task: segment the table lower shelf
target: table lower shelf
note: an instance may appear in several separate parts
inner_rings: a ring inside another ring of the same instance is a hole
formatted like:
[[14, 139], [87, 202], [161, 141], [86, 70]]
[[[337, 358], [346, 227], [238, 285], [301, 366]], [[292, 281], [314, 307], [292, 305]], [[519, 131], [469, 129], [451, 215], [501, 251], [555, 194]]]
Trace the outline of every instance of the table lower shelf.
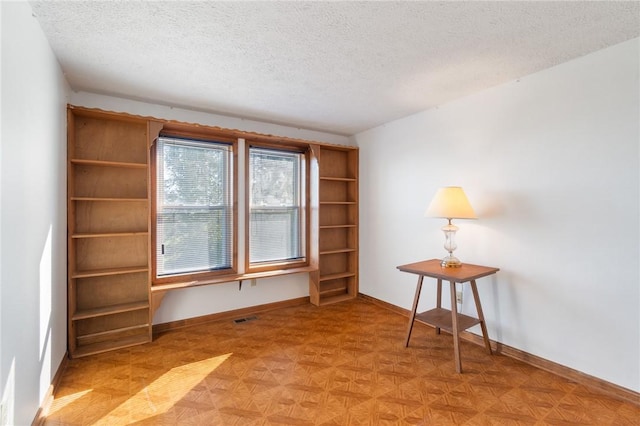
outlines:
[[[426, 324], [453, 333], [452, 314], [450, 310], [442, 308], [436, 308], [416, 315], [415, 320], [422, 322]], [[458, 313], [457, 317], [458, 329], [460, 332], [480, 323], [479, 319]]]

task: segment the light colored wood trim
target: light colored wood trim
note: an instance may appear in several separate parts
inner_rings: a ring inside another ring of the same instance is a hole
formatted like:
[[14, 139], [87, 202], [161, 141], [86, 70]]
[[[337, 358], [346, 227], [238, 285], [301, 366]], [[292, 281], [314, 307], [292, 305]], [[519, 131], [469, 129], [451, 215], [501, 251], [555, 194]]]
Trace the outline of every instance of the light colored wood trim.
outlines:
[[139, 123], [154, 119], [152, 117], [146, 117], [125, 113], [116, 112], [104, 110], [96, 108], [90, 108], [75, 106], [68, 103], [67, 108], [76, 116], [88, 117], [102, 119], [107, 119], [123, 121], [127, 121]]
[[128, 273], [147, 272], [148, 270], [147, 265], [143, 265], [139, 266], [103, 269], [80, 271], [72, 271], [69, 275], [73, 278], [87, 278], [92, 277], [113, 275], [130, 274]]
[[[150, 143], [149, 150], [149, 175], [148, 179], [149, 185], [149, 197], [148, 228], [150, 232], [149, 257], [150, 268], [149, 271], [149, 289], [150, 295], [152, 295], [151, 291], [157, 272], [156, 263], [157, 252], [156, 254], [157, 236], [156, 228], [157, 218], [157, 197], [152, 194], [157, 194], [157, 145], [157, 139]], [[153, 319], [153, 313], [159, 306], [161, 299], [158, 302], [158, 306], [154, 306], [150, 314]]]
[[244, 164], [244, 213], [243, 211], [244, 219], [244, 263], [243, 267], [245, 272], [250, 271], [250, 230], [250, 194], [251, 190], [250, 175], [250, 142], [244, 139], [244, 151], [243, 149], [244, 156], [243, 160]]
[[[253, 140], [245, 140], [244, 158], [245, 172], [245, 185], [244, 234], [245, 238], [244, 245], [245, 249], [244, 262], [244, 269], [246, 273], [256, 273], [287, 269], [294, 269], [308, 267], [311, 263], [310, 245], [311, 233], [310, 212], [311, 194], [311, 158], [312, 153], [311, 146], [307, 144], [283, 145], [275, 145], [271, 143], [257, 142]], [[305, 187], [304, 211], [305, 223], [304, 232], [305, 248], [305, 255], [303, 259], [298, 260], [260, 264], [251, 264], [249, 255], [250, 251], [250, 170], [250, 149], [253, 148], [264, 149], [282, 150], [302, 154], [304, 157], [305, 169], [305, 177], [304, 181]]]
[[342, 177], [326, 177], [320, 176], [319, 179], [322, 180], [328, 181], [347, 182], [356, 182], [357, 180], [356, 178]]
[[[220, 138], [210, 135], [209, 139], [213, 142], [221, 142], [228, 143], [231, 147], [231, 163], [232, 173], [230, 177], [232, 184], [231, 190], [233, 227], [232, 232], [232, 255], [231, 268], [213, 271], [197, 272], [180, 275], [173, 275], [157, 279], [156, 238], [157, 206], [156, 197], [151, 196], [150, 222], [151, 230], [151, 272], [150, 279], [152, 288], [164, 288], [169, 289], [173, 284], [177, 284], [177, 288], [185, 287], [184, 283], [213, 283], [226, 281], [219, 281], [219, 277], [237, 276], [238, 266], [238, 238], [236, 228], [238, 220], [238, 141]], [[156, 177], [157, 163], [156, 146], [154, 142], [150, 152], [151, 168], [150, 183], [152, 194], [157, 190], [157, 181]], [[189, 136], [182, 133], [171, 133], [172, 137], [180, 138]], [[164, 136], [166, 128], [161, 131]], [[231, 279], [227, 281], [235, 281]]]
[[73, 196], [69, 198], [72, 201], [91, 201], [114, 202], [148, 202], [148, 198], [118, 198], [96, 197], [79, 197]]
[[[68, 352], [74, 353], [77, 345], [76, 336], [76, 329], [72, 317], [76, 309], [76, 280], [73, 276], [72, 271], [75, 267], [76, 251], [75, 247], [76, 243], [71, 236], [75, 234], [76, 222], [76, 204], [73, 198], [75, 184], [74, 179], [75, 174], [72, 163], [68, 161], [67, 168], [67, 236], [67, 291], [68, 295], [67, 304], [67, 330]], [[68, 108], [67, 113], [67, 159], [75, 157], [75, 118], [72, 111]]]
[[[163, 129], [164, 125], [163, 121], [153, 120], [147, 120], [147, 142], [148, 146], [147, 147], [150, 152], [152, 146], [154, 145], [156, 141]], [[149, 163], [150, 157], [148, 160], [148, 165]]]
[[[151, 340], [146, 334], [137, 334], [122, 338], [84, 345], [77, 348], [76, 352], [73, 356], [73, 358], [77, 358], [96, 354], [129, 347], [151, 342]], [[121, 330], [113, 330], [117, 332]]]
[[232, 150], [231, 167], [233, 168], [231, 177], [232, 181], [232, 195], [231, 193], [232, 201], [232, 219], [233, 217], [232, 232], [232, 271], [237, 272], [239, 267], [238, 260], [238, 218], [239, 210], [238, 206], [239, 204], [238, 195], [239, 163], [238, 152], [239, 148], [238, 146], [239, 142], [237, 137], [232, 143]]
[[84, 159], [74, 159], [69, 160], [72, 164], [85, 165], [104, 167], [129, 168], [145, 169], [148, 167], [146, 163], [116, 162], [117, 161], [90, 160]]
[[310, 273], [309, 274], [309, 285], [310, 303], [315, 304], [313, 305], [319, 306], [320, 304], [321, 295], [320, 288], [319, 271], [315, 271]]
[[149, 303], [146, 301], [142, 302], [137, 302], [122, 304], [111, 306], [105, 306], [97, 308], [81, 310], [77, 310], [73, 316], [74, 321], [102, 316], [111, 315], [119, 313], [140, 310], [149, 308]]
[[200, 135], [207, 134], [215, 134], [231, 138], [237, 139], [241, 138], [258, 142], [271, 143], [278, 145], [283, 144], [294, 144], [307, 145], [312, 144], [330, 147], [337, 149], [357, 150], [358, 146], [352, 146], [309, 140], [285, 137], [266, 134], [219, 127], [171, 120], [164, 120], [149, 116], [142, 116], [119, 112], [108, 111], [96, 108], [89, 108], [71, 105], [69, 103], [68, 108], [76, 112], [75, 114], [92, 117], [101, 117], [110, 116], [114, 119], [134, 121], [149, 120], [163, 122], [165, 131], [175, 131], [184, 134]]
[[349, 300], [354, 299], [352, 295], [343, 293], [341, 294], [330, 296], [323, 296], [320, 301], [319, 305], [324, 306]]
[[[147, 163], [148, 167], [147, 184], [148, 193], [147, 197], [149, 201], [147, 213], [148, 249], [147, 257], [148, 261], [147, 286], [148, 299], [150, 302], [150, 308], [148, 311], [148, 324], [152, 324], [154, 314], [159, 307], [164, 295], [160, 294], [155, 297], [151, 292], [151, 287], [155, 271], [155, 244], [154, 225], [152, 221], [156, 216], [155, 195], [154, 197], [156, 187], [155, 178], [155, 148], [157, 140], [164, 126], [164, 122], [153, 120], [147, 120]], [[151, 342], [153, 335], [151, 325], [148, 329], [148, 338]]]
[[[587, 387], [591, 387], [600, 391], [611, 397], [640, 406], [640, 393], [606, 381], [571, 368], [537, 356], [495, 341], [490, 339], [491, 348], [494, 352], [523, 362], [532, 366], [544, 370]], [[408, 318], [411, 311], [359, 292], [358, 297], [364, 300]], [[484, 347], [485, 343], [483, 337], [466, 331], [460, 332], [460, 338], [468, 342]], [[434, 328], [428, 324], [420, 323], [426, 326]]]
[[40, 406], [32, 422], [32, 426], [41, 426], [45, 424], [46, 417], [49, 413], [54, 396], [69, 362], [68, 353], [65, 353], [51, 382], [44, 396]]
[[351, 271], [347, 272], [339, 273], [325, 275], [321, 275], [320, 277], [320, 281], [328, 281], [337, 279], [342, 278], [346, 278], [353, 277], [357, 274], [356, 273], [355, 271]]
[[275, 276], [300, 273], [313, 272], [317, 270], [309, 266], [303, 266], [303, 267], [287, 269], [266, 271], [252, 273], [236, 274], [229, 274], [216, 277], [199, 280], [160, 284], [154, 284], [151, 288], [152, 293], [169, 291], [184, 288], [194, 287], [206, 285], [219, 284], [237, 281], [241, 281], [253, 279], [273, 277]]
[[244, 308], [207, 315], [165, 323], [153, 325], [153, 332], [154, 336], [168, 331], [201, 324], [214, 321], [235, 319], [258, 314], [263, 312], [290, 307], [304, 305], [309, 303], [309, 296], [292, 299]]
[[137, 236], [148, 235], [148, 232], [134, 232], [100, 233], [83, 233], [71, 234], [71, 238], [79, 239], [84, 238], [96, 238], [119, 237], [124, 237]]

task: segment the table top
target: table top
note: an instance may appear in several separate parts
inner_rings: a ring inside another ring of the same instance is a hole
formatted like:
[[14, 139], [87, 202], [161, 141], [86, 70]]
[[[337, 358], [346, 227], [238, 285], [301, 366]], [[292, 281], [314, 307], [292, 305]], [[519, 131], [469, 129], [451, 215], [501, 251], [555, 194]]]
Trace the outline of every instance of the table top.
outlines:
[[440, 266], [441, 259], [433, 259], [399, 266], [396, 268], [401, 271], [434, 278], [461, 283], [473, 280], [496, 273], [500, 268], [490, 267], [463, 263], [461, 267], [455, 268], [447, 268]]

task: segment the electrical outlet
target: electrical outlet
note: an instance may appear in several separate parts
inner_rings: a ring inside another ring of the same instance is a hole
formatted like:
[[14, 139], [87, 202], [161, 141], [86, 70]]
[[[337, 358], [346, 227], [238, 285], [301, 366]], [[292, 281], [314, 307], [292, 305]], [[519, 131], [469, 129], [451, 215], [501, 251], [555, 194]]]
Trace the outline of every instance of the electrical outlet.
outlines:
[[457, 290], [456, 293], [456, 301], [458, 304], [462, 304], [463, 302], [463, 294], [462, 290]]
[[251, 279], [251, 287], [255, 287], [257, 285], [257, 281], [254, 277], [254, 279]]

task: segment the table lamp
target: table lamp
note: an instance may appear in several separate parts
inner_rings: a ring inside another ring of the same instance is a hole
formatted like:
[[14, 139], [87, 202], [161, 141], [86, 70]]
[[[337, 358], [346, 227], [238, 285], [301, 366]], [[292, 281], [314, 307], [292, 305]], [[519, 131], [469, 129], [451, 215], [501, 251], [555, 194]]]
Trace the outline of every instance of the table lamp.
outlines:
[[462, 265], [461, 261], [453, 255], [453, 251], [457, 248], [455, 241], [455, 233], [459, 228], [452, 224], [452, 219], [477, 219], [476, 215], [465, 194], [462, 187], [441, 187], [436, 193], [424, 215], [428, 217], [446, 218], [449, 223], [442, 228], [445, 235], [445, 242], [444, 247], [450, 254], [441, 260], [441, 266], [446, 268], [459, 267]]

